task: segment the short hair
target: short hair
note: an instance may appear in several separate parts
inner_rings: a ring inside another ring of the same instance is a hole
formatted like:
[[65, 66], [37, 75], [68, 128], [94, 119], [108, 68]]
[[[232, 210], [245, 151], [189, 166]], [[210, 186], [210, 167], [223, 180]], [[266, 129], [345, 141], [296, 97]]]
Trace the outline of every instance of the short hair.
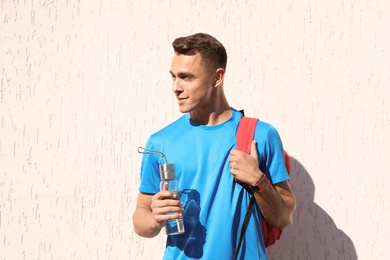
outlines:
[[210, 35], [205, 33], [197, 33], [192, 35], [184, 37], [179, 37], [173, 41], [172, 45], [176, 54], [181, 55], [195, 55], [199, 52], [205, 65], [208, 70], [215, 70], [219, 68], [226, 70], [227, 60], [227, 54], [225, 48], [217, 39]]

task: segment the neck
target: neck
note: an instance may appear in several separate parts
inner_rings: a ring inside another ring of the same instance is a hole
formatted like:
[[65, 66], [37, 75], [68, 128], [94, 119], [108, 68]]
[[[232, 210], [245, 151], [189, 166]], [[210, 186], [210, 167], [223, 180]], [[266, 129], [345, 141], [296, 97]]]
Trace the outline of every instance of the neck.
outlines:
[[231, 117], [232, 113], [231, 109], [224, 94], [222, 94], [219, 98], [215, 98], [213, 103], [209, 107], [195, 110], [190, 112], [190, 116], [191, 120], [199, 124], [209, 126], [220, 124], [226, 121]]

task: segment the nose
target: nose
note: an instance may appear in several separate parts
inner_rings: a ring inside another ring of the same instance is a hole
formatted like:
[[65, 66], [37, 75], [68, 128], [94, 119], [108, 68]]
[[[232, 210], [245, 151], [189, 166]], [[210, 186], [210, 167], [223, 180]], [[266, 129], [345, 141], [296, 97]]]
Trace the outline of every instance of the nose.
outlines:
[[179, 80], [178, 79], [174, 79], [173, 82], [172, 91], [175, 93], [180, 93], [182, 92], [182, 88]]

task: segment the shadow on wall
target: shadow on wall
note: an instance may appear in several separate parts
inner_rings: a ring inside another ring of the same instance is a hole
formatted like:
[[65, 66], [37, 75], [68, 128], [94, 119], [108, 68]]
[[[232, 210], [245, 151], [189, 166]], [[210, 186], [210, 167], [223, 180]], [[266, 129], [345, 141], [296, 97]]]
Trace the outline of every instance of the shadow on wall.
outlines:
[[268, 255], [271, 260], [283, 259], [284, 260], [331, 260], [340, 259], [357, 260], [356, 251], [352, 241], [342, 230], [338, 229], [331, 217], [318, 205], [314, 201], [315, 186], [309, 174], [301, 164], [296, 159], [291, 157], [291, 171], [290, 182], [297, 200], [297, 207], [294, 216], [294, 223], [284, 231], [279, 241], [267, 250]]

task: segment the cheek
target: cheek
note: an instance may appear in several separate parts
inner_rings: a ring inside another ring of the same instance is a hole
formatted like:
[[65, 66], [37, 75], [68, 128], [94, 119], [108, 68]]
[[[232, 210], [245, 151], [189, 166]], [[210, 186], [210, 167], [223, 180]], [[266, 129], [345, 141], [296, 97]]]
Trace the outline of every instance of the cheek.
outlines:
[[208, 98], [210, 96], [210, 92], [208, 88], [204, 87], [199, 87], [195, 89], [193, 89], [192, 93], [193, 97], [199, 100], [203, 100]]
[[185, 90], [189, 95], [193, 101], [197, 100], [201, 101], [205, 99], [208, 99], [211, 95], [213, 87], [212, 86], [209, 81], [204, 80], [200, 80], [198, 81], [188, 82], [184, 88]]

